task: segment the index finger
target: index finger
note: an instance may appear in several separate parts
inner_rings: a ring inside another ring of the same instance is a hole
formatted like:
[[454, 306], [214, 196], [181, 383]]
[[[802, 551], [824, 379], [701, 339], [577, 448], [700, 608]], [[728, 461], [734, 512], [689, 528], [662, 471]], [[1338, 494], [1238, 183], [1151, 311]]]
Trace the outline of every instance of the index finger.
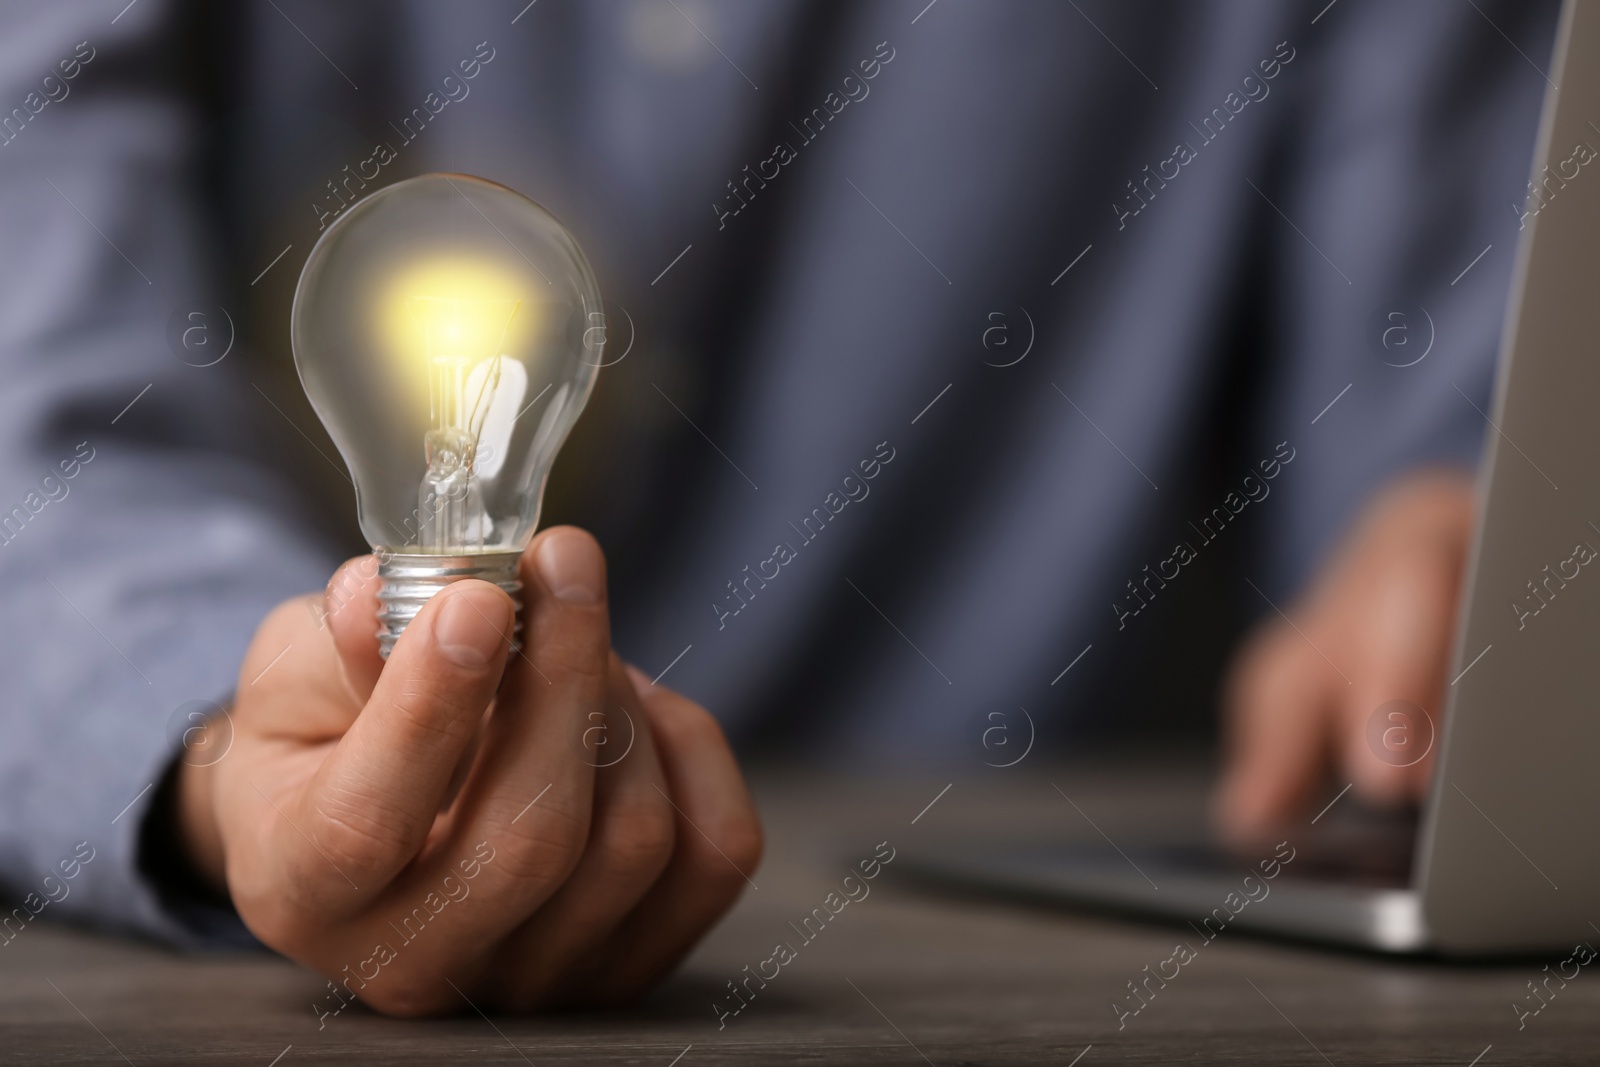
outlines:
[[1285, 625], [1277, 625], [1250, 645], [1236, 666], [1227, 697], [1228, 756], [1212, 809], [1220, 835], [1234, 846], [1251, 847], [1300, 814], [1324, 779], [1332, 738], [1334, 703], [1343, 684], [1305, 639]]

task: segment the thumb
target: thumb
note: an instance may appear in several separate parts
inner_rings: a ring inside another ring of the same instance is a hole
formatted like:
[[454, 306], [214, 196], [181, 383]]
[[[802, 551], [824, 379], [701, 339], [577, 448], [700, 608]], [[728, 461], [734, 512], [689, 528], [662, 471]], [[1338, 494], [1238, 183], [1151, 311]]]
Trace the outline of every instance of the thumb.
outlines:
[[[286, 849], [299, 853], [308, 898], [319, 888], [330, 905], [351, 900], [343, 881], [359, 887], [357, 899], [370, 899], [413, 857], [426, 837], [456, 769], [494, 697], [505, 662], [514, 620], [512, 599], [494, 585], [470, 579], [453, 584], [430, 599], [401, 636], [365, 707], [313, 776], [299, 802], [304, 839], [316, 848], [312, 855], [299, 836], [285, 835]], [[331, 858], [339, 877], [330, 877], [324, 866]]]

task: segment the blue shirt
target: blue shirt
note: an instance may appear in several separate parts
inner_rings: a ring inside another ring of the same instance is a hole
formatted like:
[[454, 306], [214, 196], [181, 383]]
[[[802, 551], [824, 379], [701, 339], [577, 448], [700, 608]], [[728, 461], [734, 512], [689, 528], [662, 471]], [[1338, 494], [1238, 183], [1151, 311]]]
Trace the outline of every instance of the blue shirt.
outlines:
[[365, 190], [432, 169], [479, 173], [541, 200], [578, 235], [606, 292], [612, 359], [558, 469], [546, 516], [593, 527], [611, 553], [616, 643], [626, 657], [705, 704], [738, 736], [869, 762], [980, 761], [989, 710], [1022, 708], [1057, 739], [1108, 728], [1105, 696], [1183, 660], [1187, 639], [1161, 623], [1203, 588], [1222, 620], [1286, 604], [1370, 493], [1393, 474], [1426, 462], [1476, 462], [1554, 22], [1554, 3], [1174, 4], [680, 2], [204, 5], [144, 0], [124, 10], [36, 3], [0, 36], [0, 406], [0, 567], [9, 637], [0, 648], [0, 880], [46, 909], [103, 925], [193, 941], [210, 935], [162, 903], [136, 870], [139, 828], [195, 702], [225, 700], [254, 627], [277, 600], [319, 587], [354, 544], [349, 484], [294, 381], [286, 342], [289, 293], [318, 232]]

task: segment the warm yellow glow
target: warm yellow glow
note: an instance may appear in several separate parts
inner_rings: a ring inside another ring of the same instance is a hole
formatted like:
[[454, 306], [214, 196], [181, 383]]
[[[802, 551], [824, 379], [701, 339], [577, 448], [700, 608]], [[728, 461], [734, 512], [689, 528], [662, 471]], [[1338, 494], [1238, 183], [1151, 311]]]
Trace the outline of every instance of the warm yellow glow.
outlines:
[[401, 268], [380, 290], [377, 325], [385, 347], [394, 355], [406, 376], [426, 388], [429, 368], [452, 364], [467, 369], [494, 356], [514, 352], [524, 343], [534, 325], [534, 314], [518, 277], [490, 263], [463, 258], [434, 260]]

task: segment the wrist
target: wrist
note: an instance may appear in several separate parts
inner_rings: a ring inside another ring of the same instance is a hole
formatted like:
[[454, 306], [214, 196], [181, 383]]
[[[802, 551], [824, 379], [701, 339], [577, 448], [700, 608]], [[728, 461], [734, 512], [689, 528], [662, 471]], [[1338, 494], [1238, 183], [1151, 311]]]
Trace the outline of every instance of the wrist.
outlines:
[[181, 758], [174, 765], [171, 781], [170, 831], [177, 849], [186, 860], [191, 872], [208, 891], [225, 899], [228, 895], [225, 868], [225, 853], [215, 811], [215, 764], [194, 765]]
[[231, 907], [224, 874], [223, 852], [212, 805], [212, 768], [185, 763], [185, 749], [173, 760], [161, 778], [139, 832], [137, 870], [169, 913], [180, 918], [194, 913], [196, 907]]

